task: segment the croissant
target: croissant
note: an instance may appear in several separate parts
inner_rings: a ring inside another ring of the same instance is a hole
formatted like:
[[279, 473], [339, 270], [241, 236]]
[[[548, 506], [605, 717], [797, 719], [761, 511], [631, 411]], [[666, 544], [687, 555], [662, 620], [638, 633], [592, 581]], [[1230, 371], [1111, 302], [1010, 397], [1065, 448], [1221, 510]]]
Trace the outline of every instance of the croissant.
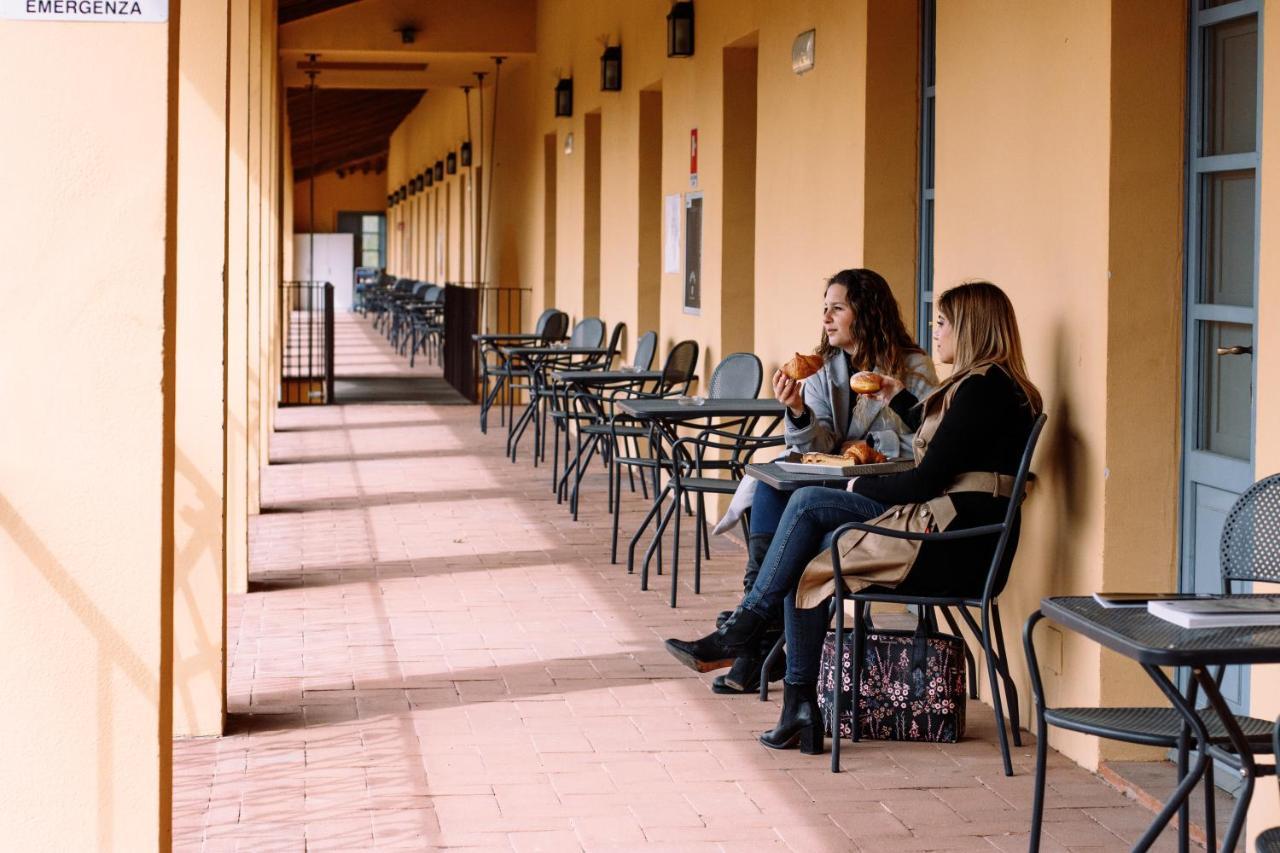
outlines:
[[794, 357], [781, 367], [782, 373], [794, 380], [802, 380], [819, 372], [823, 366], [823, 359], [816, 355], [804, 355], [797, 352]]
[[873, 448], [866, 441], [851, 441], [842, 446], [841, 453], [844, 458], [852, 461], [856, 464], [864, 464], [879, 463], [887, 461], [885, 456]]

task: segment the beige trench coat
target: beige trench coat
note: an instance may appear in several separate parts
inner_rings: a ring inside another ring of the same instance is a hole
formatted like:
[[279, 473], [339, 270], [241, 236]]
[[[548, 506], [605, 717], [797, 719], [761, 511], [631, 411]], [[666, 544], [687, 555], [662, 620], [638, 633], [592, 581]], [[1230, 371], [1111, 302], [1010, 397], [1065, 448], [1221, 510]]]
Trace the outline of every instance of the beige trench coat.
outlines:
[[[852, 530], [839, 540], [840, 566], [846, 588], [852, 593], [873, 585], [893, 587], [904, 581], [916, 560], [923, 542]], [[894, 506], [867, 524], [891, 529], [916, 532], [945, 531], [957, 516], [951, 496], [945, 494], [926, 502]], [[796, 598], [796, 607], [806, 609], [820, 606], [836, 591], [830, 551], [826, 549], [807, 565], [798, 583]], [[936, 394], [925, 401], [925, 415], [913, 443], [913, 454], [916, 465], [920, 464], [939, 425], [950, 406], [952, 398], [960, 383], [956, 383], [944, 394]], [[989, 367], [983, 366], [971, 371], [977, 375], [985, 374]]]

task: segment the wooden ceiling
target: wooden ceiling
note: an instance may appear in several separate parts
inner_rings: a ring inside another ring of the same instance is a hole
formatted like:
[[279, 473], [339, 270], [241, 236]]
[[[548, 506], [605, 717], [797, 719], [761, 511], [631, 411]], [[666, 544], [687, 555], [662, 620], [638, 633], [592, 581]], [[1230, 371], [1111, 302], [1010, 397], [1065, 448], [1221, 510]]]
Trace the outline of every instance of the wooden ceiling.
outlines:
[[284, 24], [337, 8], [354, 3], [360, 0], [279, 0], [278, 11], [278, 23]]
[[312, 174], [319, 175], [354, 161], [387, 154], [391, 134], [404, 118], [418, 103], [424, 92], [416, 89], [315, 89], [314, 141], [312, 136], [311, 93], [308, 89], [290, 88], [287, 93], [295, 181], [307, 180]]

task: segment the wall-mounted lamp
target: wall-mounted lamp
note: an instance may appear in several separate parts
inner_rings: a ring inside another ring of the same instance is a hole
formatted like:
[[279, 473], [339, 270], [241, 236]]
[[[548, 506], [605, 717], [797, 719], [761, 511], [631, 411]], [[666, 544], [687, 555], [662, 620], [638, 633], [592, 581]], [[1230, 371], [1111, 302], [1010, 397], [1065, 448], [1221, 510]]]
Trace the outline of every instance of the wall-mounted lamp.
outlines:
[[446, 156], [446, 165], [445, 169], [447, 174], [451, 175], [457, 173], [457, 156], [455, 152], [449, 151]]
[[425, 178], [423, 174], [419, 174], [415, 179], [417, 191], [422, 192], [425, 188]]
[[572, 155], [574, 150], [574, 136], [572, 132], [566, 134], [563, 151], [567, 155]]
[[614, 46], [606, 46], [601, 58], [601, 91], [622, 91], [622, 50], [620, 45]]
[[416, 177], [411, 177], [408, 182], [408, 192], [410, 196], [416, 195], [418, 190], [417, 181]]
[[694, 55], [694, 12], [692, 0], [681, 0], [672, 5], [671, 9], [667, 16], [668, 57], [688, 57]]
[[460, 159], [460, 165], [464, 167], [468, 167], [472, 166], [472, 146], [469, 140], [461, 143], [459, 151]]
[[555, 117], [571, 117], [573, 112], [573, 87], [572, 78], [560, 78], [557, 83], [555, 89]]
[[402, 44], [411, 44], [415, 42], [417, 32], [419, 32], [419, 28], [416, 24], [406, 23], [394, 29], [393, 32], [400, 33]]
[[391, 208], [394, 204], [394, 199], [395, 199], [394, 195], [388, 194], [387, 199], [387, 206]]
[[434, 169], [429, 167], [423, 173], [425, 180], [425, 186], [429, 187], [433, 186], [434, 180]]
[[436, 181], [444, 181], [444, 162], [440, 160], [437, 160], [434, 165], [434, 175]]

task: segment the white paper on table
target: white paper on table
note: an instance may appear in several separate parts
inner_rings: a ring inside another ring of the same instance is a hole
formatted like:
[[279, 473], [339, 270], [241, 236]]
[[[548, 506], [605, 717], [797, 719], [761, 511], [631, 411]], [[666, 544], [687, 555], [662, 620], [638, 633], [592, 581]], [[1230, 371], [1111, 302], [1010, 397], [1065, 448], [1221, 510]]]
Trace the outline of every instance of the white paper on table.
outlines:
[[663, 273], [679, 273], [679, 258], [681, 223], [681, 199], [680, 194], [664, 195], [663, 214]]

